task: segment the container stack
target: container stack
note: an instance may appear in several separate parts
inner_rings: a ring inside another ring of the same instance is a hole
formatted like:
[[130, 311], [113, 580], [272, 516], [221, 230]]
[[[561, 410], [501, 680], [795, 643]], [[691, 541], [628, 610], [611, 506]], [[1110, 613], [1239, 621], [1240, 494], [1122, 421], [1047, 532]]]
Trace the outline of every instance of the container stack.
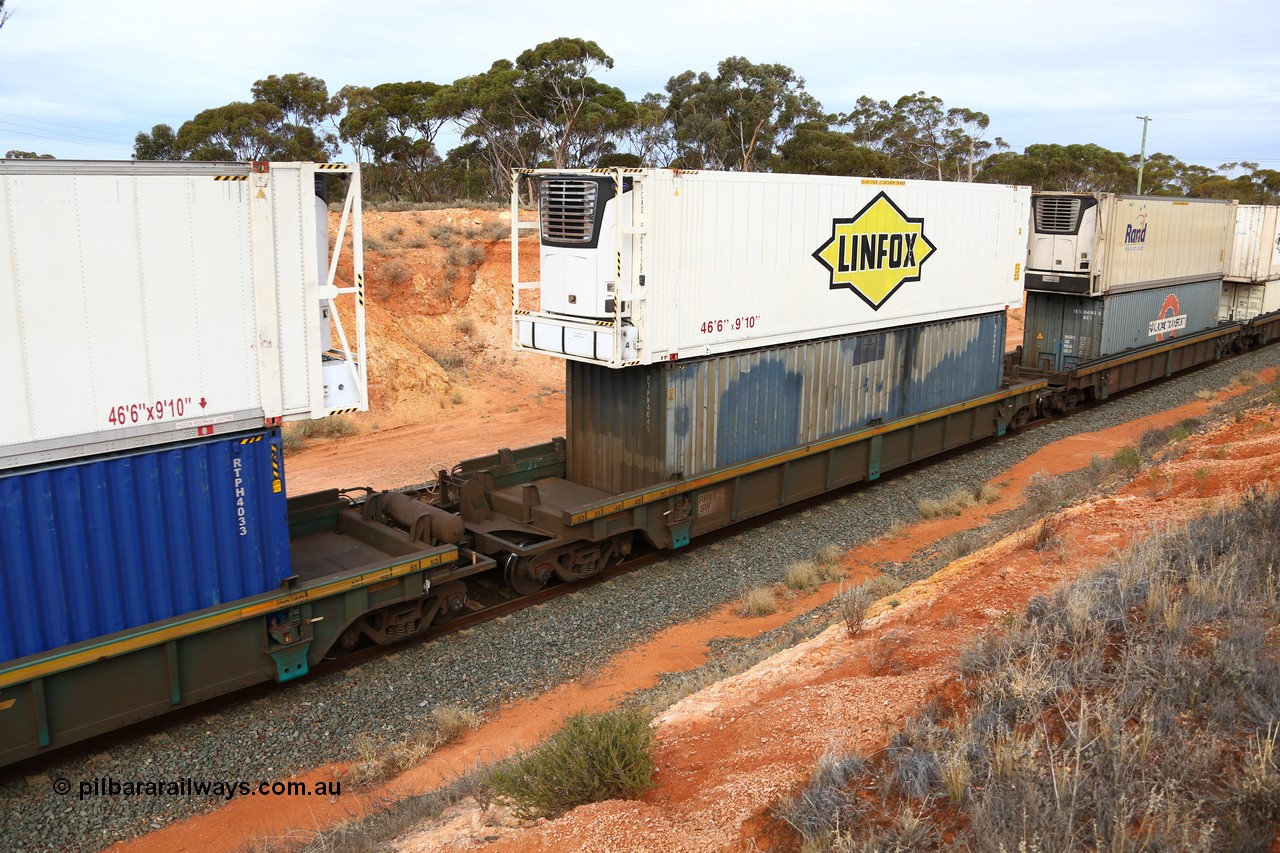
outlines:
[[[342, 221], [359, 223], [359, 174], [354, 166], [301, 163], [143, 163], [0, 160], [0, 303], [14, 309], [0, 312], [0, 386], [7, 392], [0, 427], [0, 660], [19, 658], [278, 589], [291, 571], [280, 422], [365, 408], [362, 293], [334, 286], [327, 203], [316, 194], [323, 174], [345, 172], [351, 177]], [[345, 332], [332, 314], [340, 294], [350, 303]]]
[[1280, 206], [1238, 205], [1236, 216], [1230, 265], [1224, 280], [1219, 311], [1219, 321], [1245, 321], [1280, 310]]
[[540, 198], [541, 281], [523, 282], [515, 266], [514, 346], [566, 359], [569, 480], [615, 494], [692, 476], [994, 392], [1001, 383], [1006, 308], [1021, 304], [1030, 191], [1023, 187], [864, 178], [634, 169], [533, 172]]
[[1049, 371], [1065, 371], [1087, 361], [1211, 328], [1217, 324], [1224, 276], [1228, 268], [1236, 205], [1228, 202], [1098, 194], [1039, 193], [1032, 196], [1032, 228], [1027, 265], [1023, 365]]

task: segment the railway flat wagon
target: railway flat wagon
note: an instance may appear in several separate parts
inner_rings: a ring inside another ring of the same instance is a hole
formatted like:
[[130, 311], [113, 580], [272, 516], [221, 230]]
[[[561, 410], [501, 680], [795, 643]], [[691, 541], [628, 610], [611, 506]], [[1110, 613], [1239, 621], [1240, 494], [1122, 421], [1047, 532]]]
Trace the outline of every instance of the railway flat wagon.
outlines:
[[[540, 233], [540, 281], [521, 281], [518, 254], [513, 253], [514, 347], [613, 368], [683, 360], [995, 312], [1021, 304], [1030, 190], [1024, 187], [909, 180], [644, 169], [603, 169], [570, 171], [534, 171], [523, 176], [538, 189]], [[524, 183], [516, 180], [513, 212]]]

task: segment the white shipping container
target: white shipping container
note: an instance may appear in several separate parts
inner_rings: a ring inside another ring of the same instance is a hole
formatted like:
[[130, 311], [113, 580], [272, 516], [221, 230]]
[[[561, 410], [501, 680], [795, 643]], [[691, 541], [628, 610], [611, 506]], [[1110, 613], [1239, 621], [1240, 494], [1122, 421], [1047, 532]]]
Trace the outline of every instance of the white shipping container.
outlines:
[[[999, 311], [1021, 304], [1031, 190], [1013, 186], [862, 178], [643, 169], [522, 171], [539, 190], [540, 281], [521, 281], [518, 252], [513, 251], [514, 347], [614, 367], [662, 362]], [[521, 181], [516, 181], [512, 201], [515, 240]]]
[[1032, 197], [1032, 232], [1028, 250], [1026, 288], [1032, 290], [1094, 296], [1222, 278], [1228, 266], [1235, 220], [1235, 202], [1108, 194], [1038, 193]]
[[1280, 279], [1280, 206], [1239, 205], [1236, 213], [1231, 261], [1226, 276], [1226, 281], [1256, 284]]
[[1264, 284], [1227, 281], [1223, 283], [1218, 318], [1220, 322], [1244, 322], [1263, 314], [1267, 314], [1280, 310], [1280, 278]]
[[[0, 166], [0, 390], [0, 470], [263, 426], [264, 422], [312, 418], [367, 408], [358, 167], [341, 164], [116, 162], [6, 160]], [[354, 286], [335, 287], [336, 256], [330, 260], [327, 204], [316, 196], [316, 177], [332, 173], [351, 175], [336, 245], [341, 246], [349, 222], [354, 233]]]

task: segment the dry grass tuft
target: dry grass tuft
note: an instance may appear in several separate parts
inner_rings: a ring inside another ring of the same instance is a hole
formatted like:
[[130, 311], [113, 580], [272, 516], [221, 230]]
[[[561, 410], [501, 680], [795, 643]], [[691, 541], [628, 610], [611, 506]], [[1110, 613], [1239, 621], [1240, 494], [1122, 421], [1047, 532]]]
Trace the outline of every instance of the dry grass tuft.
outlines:
[[776, 596], [772, 588], [765, 586], [761, 586], [750, 589], [743, 594], [740, 612], [743, 617], [756, 617], [770, 614], [776, 612], [777, 608]]

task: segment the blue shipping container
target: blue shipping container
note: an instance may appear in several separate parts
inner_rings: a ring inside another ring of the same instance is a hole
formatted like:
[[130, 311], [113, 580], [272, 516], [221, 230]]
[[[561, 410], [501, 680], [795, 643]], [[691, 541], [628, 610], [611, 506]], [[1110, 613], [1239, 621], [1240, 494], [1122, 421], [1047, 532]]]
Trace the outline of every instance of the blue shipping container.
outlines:
[[0, 660], [10, 660], [276, 589], [291, 572], [280, 431], [273, 429], [235, 438], [222, 438], [0, 476], [0, 581], [3, 585], [3, 622], [0, 626]]
[[567, 468], [570, 481], [609, 492], [620, 493], [676, 479], [687, 479], [727, 466], [956, 403], [996, 391], [1001, 384], [1006, 318], [1001, 312], [665, 363], [614, 369], [573, 361], [567, 364]]
[[1022, 365], [1054, 371], [1065, 371], [1092, 360], [1206, 330], [1217, 325], [1222, 288], [1221, 280], [1213, 280], [1117, 293], [1096, 297], [1073, 294], [1026, 291]]

